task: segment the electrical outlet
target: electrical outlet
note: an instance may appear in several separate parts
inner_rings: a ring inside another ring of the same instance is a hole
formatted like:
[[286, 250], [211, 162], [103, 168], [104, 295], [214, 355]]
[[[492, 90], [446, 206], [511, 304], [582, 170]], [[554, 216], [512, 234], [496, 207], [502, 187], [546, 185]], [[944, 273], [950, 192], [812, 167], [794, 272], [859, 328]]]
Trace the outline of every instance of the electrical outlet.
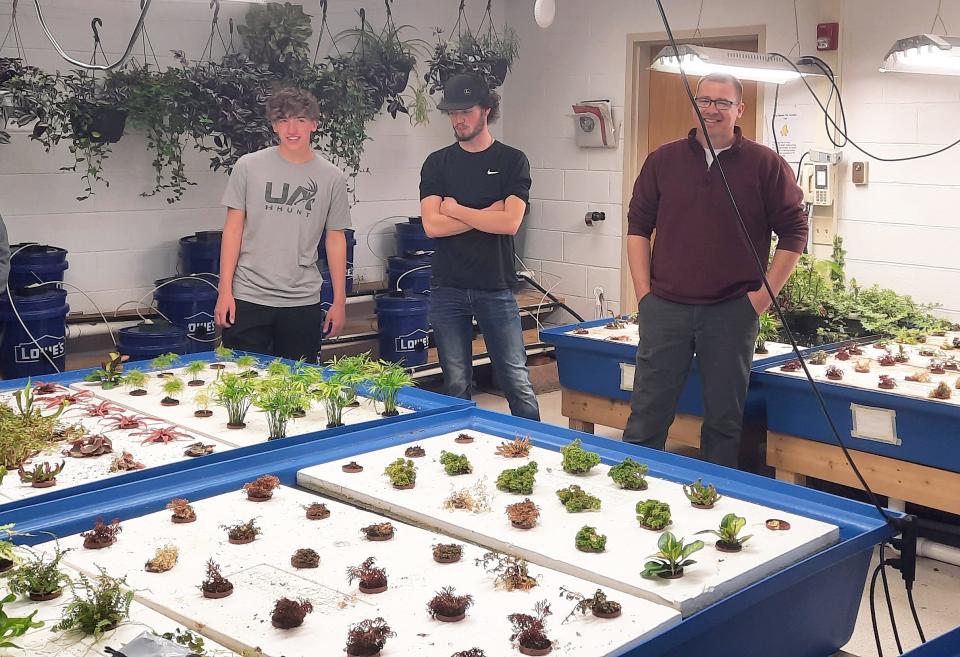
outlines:
[[834, 221], [832, 217], [822, 217], [814, 216], [812, 224], [813, 232], [813, 243], [823, 245], [832, 245], [835, 235]]
[[868, 162], [864, 161], [856, 161], [852, 163], [852, 182], [856, 185], [864, 185], [868, 184]]

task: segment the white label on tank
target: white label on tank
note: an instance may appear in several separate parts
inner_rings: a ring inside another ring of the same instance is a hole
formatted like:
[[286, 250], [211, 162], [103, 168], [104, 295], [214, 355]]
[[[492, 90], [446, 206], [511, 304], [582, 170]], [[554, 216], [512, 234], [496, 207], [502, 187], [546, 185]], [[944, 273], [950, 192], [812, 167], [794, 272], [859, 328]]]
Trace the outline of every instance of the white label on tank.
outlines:
[[851, 410], [853, 427], [851, 433], [853, 437], [896, 445], [901, 445], [901, 440], [897, 437], [896, 418], [896, 411], [889, 409], [872, 407], [851, 403]]
[[65, 345], [64, 336], [59, 336], [43, 335], [36, 339], [36, 343], [31, 341], [22, 343], [15, 345], [15, 361], [19, 363], [35, 363], [41, 361], [43, 351], [51, 358], [56, 358], [63, 357], [65, 353]]
[[635, 373], [635, 365], [627, 363], [620, 363], [620, 389], [626, 391], [632, 391]]

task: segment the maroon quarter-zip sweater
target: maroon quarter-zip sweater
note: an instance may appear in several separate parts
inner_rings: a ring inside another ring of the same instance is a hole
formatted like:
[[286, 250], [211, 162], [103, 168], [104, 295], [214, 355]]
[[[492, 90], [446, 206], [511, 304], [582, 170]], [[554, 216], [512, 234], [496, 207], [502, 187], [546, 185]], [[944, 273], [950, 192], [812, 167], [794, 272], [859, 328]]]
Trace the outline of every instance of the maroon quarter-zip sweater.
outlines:
[[[704, 148], [697, 141], [695, 128], [686, 139], [667, 143], [648, 156], [635, 183], [628, 213], [628, 234], [649, 238], [656, 228], [651, 267], [651, 289], [656, 295], [671, 301], [688, 304], [712, 304], [740, 296], [761, 286], [761, 279], [738, 225], [736, 215], [724, 187], [716, 162], [708, 170]], [[735, 142], [718, 156], [755, 248], [765, 264], [770, 250], [771, 231], [778, 235], [778, 248], [802, 254], [807, 242], [807, 221], [802, 202], [803, 195], [788, 164], [771, 149], [743, 137], [739, 128], [735, 128]]]

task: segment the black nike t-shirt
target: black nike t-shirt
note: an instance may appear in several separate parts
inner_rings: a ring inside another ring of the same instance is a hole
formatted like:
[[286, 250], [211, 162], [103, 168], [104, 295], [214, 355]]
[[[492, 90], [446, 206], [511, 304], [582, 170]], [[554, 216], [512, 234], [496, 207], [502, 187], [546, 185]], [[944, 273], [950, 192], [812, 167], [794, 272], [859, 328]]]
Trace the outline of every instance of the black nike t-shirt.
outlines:
[[[429, 196], [454, 197], [460, 205], [476, 209], [483, 209], [512, 195], [528, 203], [531, 184], [529, 161], [523, 152], [495, 140], [486, 150], [474, 153], [466, 151], [455, 143], [428, 156], [421, 170], [420, 200]], [[515, 256], [513, 236], [488, 233], [474, 229], [461, 234], [437, 239], [437, 249], [433, 257], [432, 282], [433, 286], [486, 289], [502, 289], [515, 287], [517, 281], [514, 262]]]

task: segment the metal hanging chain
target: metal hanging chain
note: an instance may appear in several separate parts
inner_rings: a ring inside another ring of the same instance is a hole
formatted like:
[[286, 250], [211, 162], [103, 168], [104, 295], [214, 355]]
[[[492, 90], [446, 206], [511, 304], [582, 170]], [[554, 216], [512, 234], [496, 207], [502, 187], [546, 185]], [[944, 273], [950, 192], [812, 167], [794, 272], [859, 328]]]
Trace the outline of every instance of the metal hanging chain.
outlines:
[[698, 13], [696, 27], [691, 39], [695, 41], [699, 37], [701, 46], [705, 45], [703, 36], [701, 30], [701, 21], [703, 12], [704, 4], [704, 0], [701, 0]]
[[473, 32], [469, 25], [465, 10], [466, 0], [460, 0], [459, 4], [458, 17], [450, 33], [452, 39], [454, 32], [456, 32], [458, 43], [462, 33], [461, 21], [469, 34], [473, 35]]
[[17, 10], [18, 0], [14, 0], [12, 5], [11, 18], [11, 22], [0, 45], [1, 52], [12, 32], [14, 37], [14, 41], [17, 53], [17, 59], [21, 60], [24, 64], [27, 64], [26, 51], [23, 45], [23, 41], [17, 18]]
[[312, 63], [315, 65], [317, 61], [320, 47], [324, 34], [331, 34], [332, 45], [336, 51], [338, 56], [342, 56], [335, 39], [332, 38], [332, 34], [327, 21], [328, 0], [319, 0], [319, 4], [322, 12], [320, 29], [319, 31], [317, 44]]
[[231, 44], [229, 48], [222, 35], [218, 22], [220, 9], [220, 0], [211, 0], [209, 7], [213, 10], [210, 33], [208, 39], [200, 56], [197, 61], [198, 66], [204, 60], [212, 61], [213, 57], [214, 35], [218, 37], [226, 54], [232, 50], [232, 38], [233, 30], [232, 17], [230, 23]]
[[103, 24], [102, 18], [94, 17], [90, 23], [94, 39], [94, 43], [91, 58], [89, 64], [91, 68], [91, 81], [94, 93], [96, 89], [96, 69], [97, 53], [98, 47], [103, 57], [106, 62], [106, 55], [103, 49], [99, 33], [99, 29]]
[[153, 0], [145, 0], [137, 23], [124, 52], [118, 60], [112, 64], [101, 65], [89, 64], [79, 61], [69, 56], [60, 45], [46, 24], [42, 11], [39, 0], [34, 0], [39, 22], [46, 36], [61, 57], [67, 62], [86, 70], [111, 71], [124, 65], [130, 56], [143, 27], [145, 19]]
[[486, 10], [477, 29], [476, 35], [479, 36], [483, 31], [485, 24], [488, 34], [493, 38], [489, 39], [491, 44], [500, 43], [502, 39], [496, 29], [492, 15], [492, 0], [487, 0]]
[[943, 0], [939, 0], [936, 14], [930, 31], [933, 33], [935, 28], [938, 21], [943, 29], [943, 34], [945, 37], [948, 33], [947, 29], [941, 15], [942, 1]]
[[[143, 50], [143, 60], [145, 68], [148, 64], [147, 55], [147, 49], [148, 45], [158, 70], [160, 69], [160, 64], [148, 33], [145, 22], [142, 31], [141, 39]], [[140, 6], [142, 10], [146, 0], [140, 0]]]

